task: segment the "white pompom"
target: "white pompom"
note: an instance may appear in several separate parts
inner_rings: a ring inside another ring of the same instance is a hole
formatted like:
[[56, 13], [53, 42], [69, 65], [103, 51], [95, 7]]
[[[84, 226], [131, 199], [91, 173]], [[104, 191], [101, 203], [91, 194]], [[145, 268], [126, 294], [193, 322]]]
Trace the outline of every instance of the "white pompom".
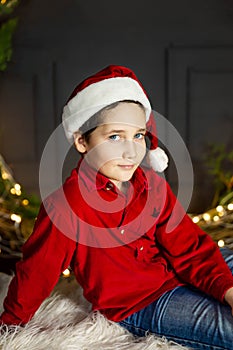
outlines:
[[148, 153], [149, 162], [151, 166], [155, 171], [159, 172], [163, 172], [168, 166], [168, 157], [166, 153], [159, 147], [158, 147], [154, 150], [150, 150]]

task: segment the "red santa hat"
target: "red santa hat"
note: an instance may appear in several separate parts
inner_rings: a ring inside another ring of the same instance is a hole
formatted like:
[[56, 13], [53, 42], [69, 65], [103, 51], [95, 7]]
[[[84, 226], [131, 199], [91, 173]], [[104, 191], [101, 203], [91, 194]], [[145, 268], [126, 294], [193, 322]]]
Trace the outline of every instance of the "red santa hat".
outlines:
[[150, 103], [146, 93], [141, 83], [137, 78], [133, 71], [126, 67], [114, 65], [110, 65], [93, 75], [87, 78], [75, 88], [64, 107], [62, 116], [63, 126], [67, 137], [70, 142], [73, 142], [73, 134], [78, 131], [83, 124], [96, 113], [105, 107], [115, 102], [126, 100], [130, 100], [141, 103], [145, 110], [147, 126], [147, 135], [150, 140], [150, 150], [148, 154], [149, 163], [155, 171], [162, 172], [167, 168], [168, 162], [168, 158], [164, 151], [158, 147], [158, 140], [156, 134], [156, 127]]

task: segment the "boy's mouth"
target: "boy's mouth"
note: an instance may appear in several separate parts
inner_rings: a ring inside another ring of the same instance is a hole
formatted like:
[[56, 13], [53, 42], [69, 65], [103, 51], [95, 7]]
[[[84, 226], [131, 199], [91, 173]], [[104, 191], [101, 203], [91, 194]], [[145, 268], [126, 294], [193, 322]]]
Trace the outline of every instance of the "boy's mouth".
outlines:
[[135, 164], [120, 165], [120, 163], [118, 166], [123, 169], [127, 170], [131, 170], [132, 169], [135, 167]]

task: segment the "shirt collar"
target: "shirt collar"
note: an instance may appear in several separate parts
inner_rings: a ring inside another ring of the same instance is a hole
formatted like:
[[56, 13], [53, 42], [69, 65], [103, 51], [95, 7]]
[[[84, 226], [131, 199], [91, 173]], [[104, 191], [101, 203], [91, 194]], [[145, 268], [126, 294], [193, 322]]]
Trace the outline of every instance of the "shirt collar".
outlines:
[[[116, 186], [105, 176], [99, 172], [98, 172], [94, 169], [82, 158], [79, 162], [77, 167], [77, 171], [80, 178], [86, 186], [87, 188], [90, 192], [103, 189], [110, 189], [110, 188], [116, 191]], [[130, 181], [134, 187], [136, 191], [140, 192], [144, 190], [145, 189], [149, 189], [148, 183], [144, 172], [142, 168], [138, 167], [135, 172], [131, 180]]]

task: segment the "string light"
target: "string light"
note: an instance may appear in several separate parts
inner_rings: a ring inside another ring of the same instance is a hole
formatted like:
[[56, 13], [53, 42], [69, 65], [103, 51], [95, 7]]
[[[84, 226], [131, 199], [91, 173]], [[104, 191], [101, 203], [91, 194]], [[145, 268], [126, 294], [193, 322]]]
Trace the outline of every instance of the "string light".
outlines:
[[14, 186], [15, 190], [17, 191], [21, 190], [21, 188], [20, 184], [16, 183]]
[[194, 223], [198, 223], [200, 220], [199, 216], [194, 216], [192, 220]]
[[10, 178], [10, 176], [6, 171], [2, 171], [2, 174], [1, 175], [3, 180], [6, 180]]
[[21, 193], [21, 188], [20, 184], [16, 183], [14, 186], [15, 190], [17, 196], [20, 196], [22, 192]]
[[21, 188], [20, 184], [16, 183], [10, 190], [11, 194], [19, 196], [22, 194], [21, 189]]
[[4, 5], [5, 4], [7, 0], [1, 0], [1, 4]]
[[222, 205], [220, 205], [216, 207], [216, 211], [218, 212], [219, 216], [223, 216], [224, 214], [224, 209]]
[[210, 221], [211, 217], [210, 214], [206, 213], [203, 214], [203, 219], [206, 221]]
[[64, 278], [65, 276], [66, 278], [70, 276], [70, 270], [69, 269], [65, 269], [62, 273]]
[[213, 218], [213, 221], [216, 222], [220, 220], [219, 216], [217, 215], [216, 214]]
[[228, 210], [232, 211], [233, 209], [233, 203], [229, 203], [227, 207]]
[[225, 245], [224, 239], [223, 241], [222, 239], [218, 241], [218, 246], [220, 247], [224, 247]]
[[11, 217], [10, 217], [12, 221], [15, 221], [16, 223], [20, 223], [22, 219], [20, 218], [22, 217], [16, 214], [11, 214]]
[[224, 210], [223, 206], [222, 205], [218, 205], [216, 208], [216, 211], [219, 212], [223, 212]]
[[16, 191], [14, 187], [10, 189], [10, 193], [14, 195], [16, 194]]
[[29, 205], [29, 201], [27, 199], [23, 199], [22, 202], [23, 205], [25, 206]]

